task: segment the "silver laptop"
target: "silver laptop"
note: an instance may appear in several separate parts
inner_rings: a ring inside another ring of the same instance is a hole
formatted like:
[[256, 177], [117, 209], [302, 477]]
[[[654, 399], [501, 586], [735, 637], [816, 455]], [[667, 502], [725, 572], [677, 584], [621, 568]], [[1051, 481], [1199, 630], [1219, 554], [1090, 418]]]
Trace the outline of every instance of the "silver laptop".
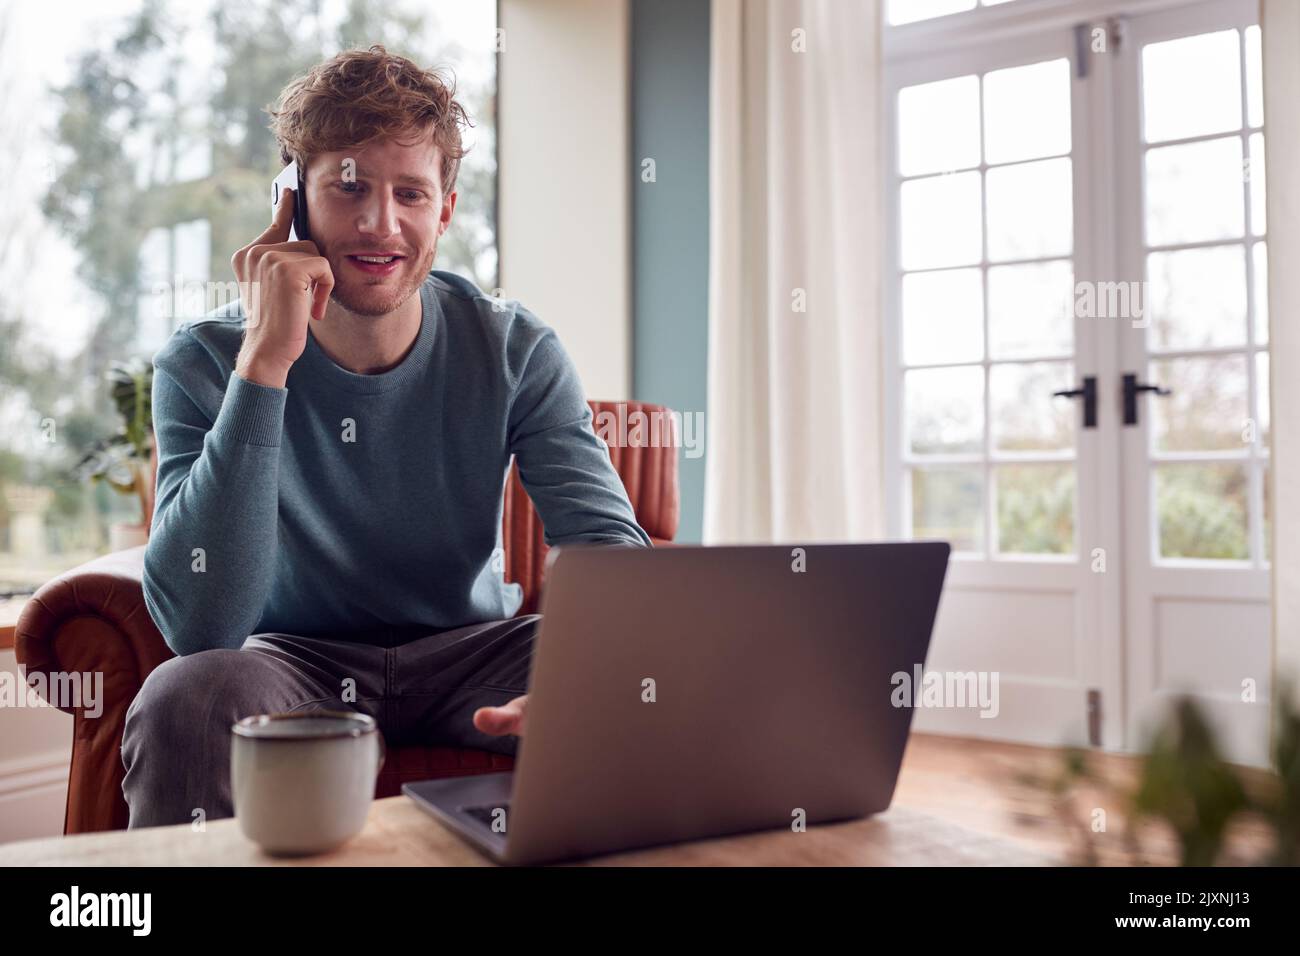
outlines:
[[860, 817], [882, 811], [890, 805], [909, 731], [912, 708], [892, 706], [893, 676], [924, 665], [951, 549], [945, 542], [636, 548], [565, 547], [552, 550], [531, 668], [527, 725], [512, 772], [407, 783], [401, 791], [464, 838], [502, 863], [529, 865], [719, 835]]

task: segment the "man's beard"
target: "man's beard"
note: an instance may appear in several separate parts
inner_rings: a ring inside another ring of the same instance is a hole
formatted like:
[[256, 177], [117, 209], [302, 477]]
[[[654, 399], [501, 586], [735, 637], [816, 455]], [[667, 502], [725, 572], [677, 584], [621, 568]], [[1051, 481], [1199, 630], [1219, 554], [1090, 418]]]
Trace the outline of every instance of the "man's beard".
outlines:
[[[336, 284], [331, 293], [330, 299], [354, 315], [373, 317], [380, 317], [396, 311], [417, 292], [429, 273], [436, 255], [436, 241], [425, 261], [410, 272], [410, 277], [396, 287], [384, 282], [345, 289], [341, 284]], [[403, 260], [403, 265], [407, 265], [411, 260]]]

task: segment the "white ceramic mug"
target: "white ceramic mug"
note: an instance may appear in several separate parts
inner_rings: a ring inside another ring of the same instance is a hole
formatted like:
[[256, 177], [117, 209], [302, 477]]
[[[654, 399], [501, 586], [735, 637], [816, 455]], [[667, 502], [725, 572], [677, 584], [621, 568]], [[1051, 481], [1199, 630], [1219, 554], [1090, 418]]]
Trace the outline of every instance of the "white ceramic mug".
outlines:
[[362, 830], [372, 802], [378, 773], [384, 761], [384, 744], [376, 721], [367, 715], [344, 711], [312, 711], [246, 717], [232, 725], [231, 783], [235, 814], [245, 836], [272, 855], [301, 855], [324, 852], [341, 845]]

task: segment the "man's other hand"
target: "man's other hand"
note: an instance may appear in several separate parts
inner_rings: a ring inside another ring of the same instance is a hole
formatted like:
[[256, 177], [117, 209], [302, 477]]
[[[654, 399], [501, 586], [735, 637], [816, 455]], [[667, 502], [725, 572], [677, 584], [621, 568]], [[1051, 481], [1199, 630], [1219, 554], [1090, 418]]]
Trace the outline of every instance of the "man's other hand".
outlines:
[[473, 713], [473, 722], [476, 728], [484, 733], [495, 736], [510, 735], [523, 736], [524, 730], [527, 695], [516, 698], [499, 707], [481, 707]]

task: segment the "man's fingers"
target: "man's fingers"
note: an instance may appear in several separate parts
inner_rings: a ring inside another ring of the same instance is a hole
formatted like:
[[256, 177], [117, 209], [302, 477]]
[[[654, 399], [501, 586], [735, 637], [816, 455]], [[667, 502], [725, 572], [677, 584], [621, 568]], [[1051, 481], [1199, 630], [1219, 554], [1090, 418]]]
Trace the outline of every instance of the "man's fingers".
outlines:
[[282, 259], [285, 252], [300, 252], [315, 256], [319, 255], [318, 248], [313, 241], [303, 240], [292, 242], [264, 242], [262, 236], [242, 252], [244, 257], [242, 265], [244, 273], [251, 277], [257, 277], [263, 258], [269, 263], [276, 259]]
[[297, 240], [292, 242], [286, 241], [277, 245], [276, 252], [300, 252], [315, 256], [319, 256], [319, 249], [313, 240]]
[[500, 708], [492, 707], [485, 707], [477, 710], [474, 715], [474, 724], [482, 732], [493, 735], [502, 735], [509, 732], [509, 725], [513, 722], [509, 717], [500, 713]]
[[313, 301], [311, 314], [314, 319], [320, 320], [324, 317], [334, 283], [334, 278], [327, 259], [321, 258], [319, 262], [319, 268], [313, 271]]
[[526, 709], [526, 696], [513, 700], [499, 707], [483, 707], [475, 711], [473, 718], [475, 726], [484, 733], [495, 735], [515, 734], [522, 736]]
[[280, 202], [276, 208], [272, 223], [257, 239], [254, 244], [282, 243], [287, 241], [293, 218], [294, 206], [294, 190], [290, 188], [285, 188]]

